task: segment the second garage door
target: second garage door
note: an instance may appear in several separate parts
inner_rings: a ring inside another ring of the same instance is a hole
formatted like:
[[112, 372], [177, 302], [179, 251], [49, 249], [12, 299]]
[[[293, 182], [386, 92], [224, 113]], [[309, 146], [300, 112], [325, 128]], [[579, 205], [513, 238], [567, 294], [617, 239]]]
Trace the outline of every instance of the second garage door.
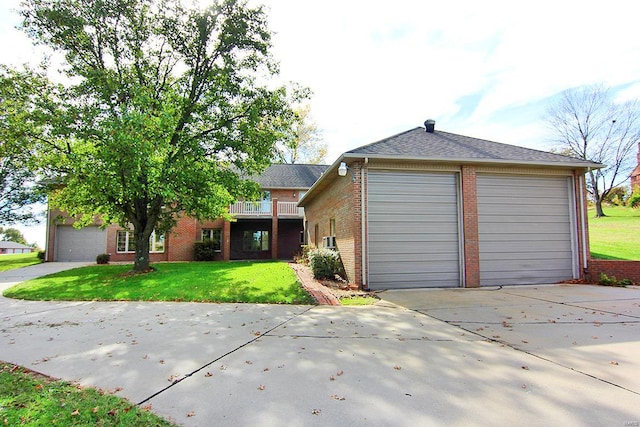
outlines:
[[370, 171], [368, 175], [369, 287], [373, 289], [430, 287], [457, 287], [461, 284], [460, 270], [457, 173], [425, 173]]
[[94, 226], [77, 229], [71, 226], [58, 225], [56, 230], [55, 261], [95, 261], [97, 255], [106, 252], [106, 231]]
[[573, 277], [573, 258], [571, 199], [568, 177], [485, 175], [477, 176], [479, 244], [480, 256], [480, 286], [553, 283]]

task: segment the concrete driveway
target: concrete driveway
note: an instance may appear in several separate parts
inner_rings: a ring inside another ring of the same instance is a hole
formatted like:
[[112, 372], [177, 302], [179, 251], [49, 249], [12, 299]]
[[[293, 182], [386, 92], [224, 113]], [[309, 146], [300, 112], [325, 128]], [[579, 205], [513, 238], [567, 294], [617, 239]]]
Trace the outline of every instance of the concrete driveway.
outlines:
[[421, 425], [634, 425], [640, 420], [639, 349], [640, 293], [634, 289], [578, 287], [543, 287], [485, 291], [402, 291], [381, 293], [381, 297], [410, 308], [386, 302], [367, 307], [352, 307], [167, 303], [25, 302], [0, 298], [0, 360], [16, 363], [46, 374], [111, 390], [185, 426], [296, 426], [307, 425], [390, 426]]

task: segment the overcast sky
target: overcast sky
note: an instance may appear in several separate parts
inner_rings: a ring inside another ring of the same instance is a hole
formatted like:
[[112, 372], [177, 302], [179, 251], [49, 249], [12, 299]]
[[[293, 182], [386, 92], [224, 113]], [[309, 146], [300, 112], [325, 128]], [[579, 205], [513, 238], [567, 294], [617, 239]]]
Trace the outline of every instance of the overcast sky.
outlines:
[[[329, 145], [328, 163], [332, 163], [342, 152], [421, 125], [428, 118], [436, 120], [436, 129], [538, 149], [551, 149], [544, 119], [545, 110], [560, 92], [571, 87], [600, 83], [613, 88], [619, 99], [640, 98], [640, 30], [637, 23], [640, 3], [632, 0], [584, 1], [423, 1], [273, 0], [266, 2], [271, 30], [275, 32], [273, 54], [280, 61], [282, 79], [297, 82], [312, 89], [311, 114]], [[34, 57], [29, 40], [13, 27], [20, 21], [13, 10], [19, 6], [19, 0], [2, 0], [0, 4], [0, 63], [16, 65]], [[27, 240], [44, 244], [43, 226], [28, 231]]]

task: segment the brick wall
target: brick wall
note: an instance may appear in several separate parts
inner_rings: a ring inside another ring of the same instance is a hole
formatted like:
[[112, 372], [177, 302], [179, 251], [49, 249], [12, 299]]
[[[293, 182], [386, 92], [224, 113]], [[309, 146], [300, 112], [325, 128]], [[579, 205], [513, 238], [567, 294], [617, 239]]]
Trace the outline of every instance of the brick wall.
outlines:
[[465, 287], [480, 287], [480, 268], [479, 245], [478, 218], [477, 193], [477, 178], [475, 166], [462, 166], [461, 170], [462, 206], [464, 242], [464, 249]]
[[612, 260], [599, 260], [591, 259], [588, 264], [586, 279], [590, 282], [594, 283], [598, 282], [602, 273], [606, 274], [610, 278], [615, 277], [617, 280], [628, 279], [632, 281], [636, 284], [640, 284], [640, 261]]
[[[359, 220], [354, 213], [355, 203], [360, 209], [359, 182], [360, 166], [351, 165], [350, 170], [345, 177], [340, 177], [335, 170], [329, 170], [325, 173], [336, 174], [327, 184], [326, 188], [318, 193], [311, 203], [305, 207], [305, 215], [313, 220], [307, 223], [308, 242], [312, 244], [317, 241], [320, 246], [322, 242], [322, 237], [330, 235], [330, 220], [335, 218], [335, 226], [336, 246], [341, 255], [347, 277], [350, 282], [361, 284], [361, 277], [358, 277], [356, 270], [360, 271], [360, 267], [355, 265], [360, 256], [355, 254], [356, 234], [359, 242], [360, 225]], [[356, 176], [357, 184], [353, 181], [352, 176]], [[355, 193], [358, 193], [357, 199], [353, 198]]]

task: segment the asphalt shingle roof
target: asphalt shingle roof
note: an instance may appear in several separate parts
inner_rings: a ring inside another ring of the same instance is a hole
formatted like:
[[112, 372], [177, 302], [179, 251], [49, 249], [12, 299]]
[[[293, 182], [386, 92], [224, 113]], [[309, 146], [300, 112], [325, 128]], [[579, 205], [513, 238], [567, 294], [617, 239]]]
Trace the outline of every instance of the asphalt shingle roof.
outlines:
[[433, 132], [426, 132], [424, 128], [418, 127], [407, 131], [355, 149], [347, 152], [345, 154], [385, 156], [390, 158], [399, 157], [405, 158], [412, 157], [419, 159], [462, 160], [466, 159], [478, 161], [499, 162], [503, 161], [553, 163], [584, 165], [589, 162], [579, 159], [557, 154], [455, 134], [437, 130]]
[[26, 245], [14, 242], [8, 241], [0, 241], [0, 248], [3, 249], [29, 249], [30, 247]]
[[258, 177], [253, 178], [261, 187], [266, 189], [273, 188], [310, 188], [328, 168], [328, 165], [292, 164], [272, 164]]

